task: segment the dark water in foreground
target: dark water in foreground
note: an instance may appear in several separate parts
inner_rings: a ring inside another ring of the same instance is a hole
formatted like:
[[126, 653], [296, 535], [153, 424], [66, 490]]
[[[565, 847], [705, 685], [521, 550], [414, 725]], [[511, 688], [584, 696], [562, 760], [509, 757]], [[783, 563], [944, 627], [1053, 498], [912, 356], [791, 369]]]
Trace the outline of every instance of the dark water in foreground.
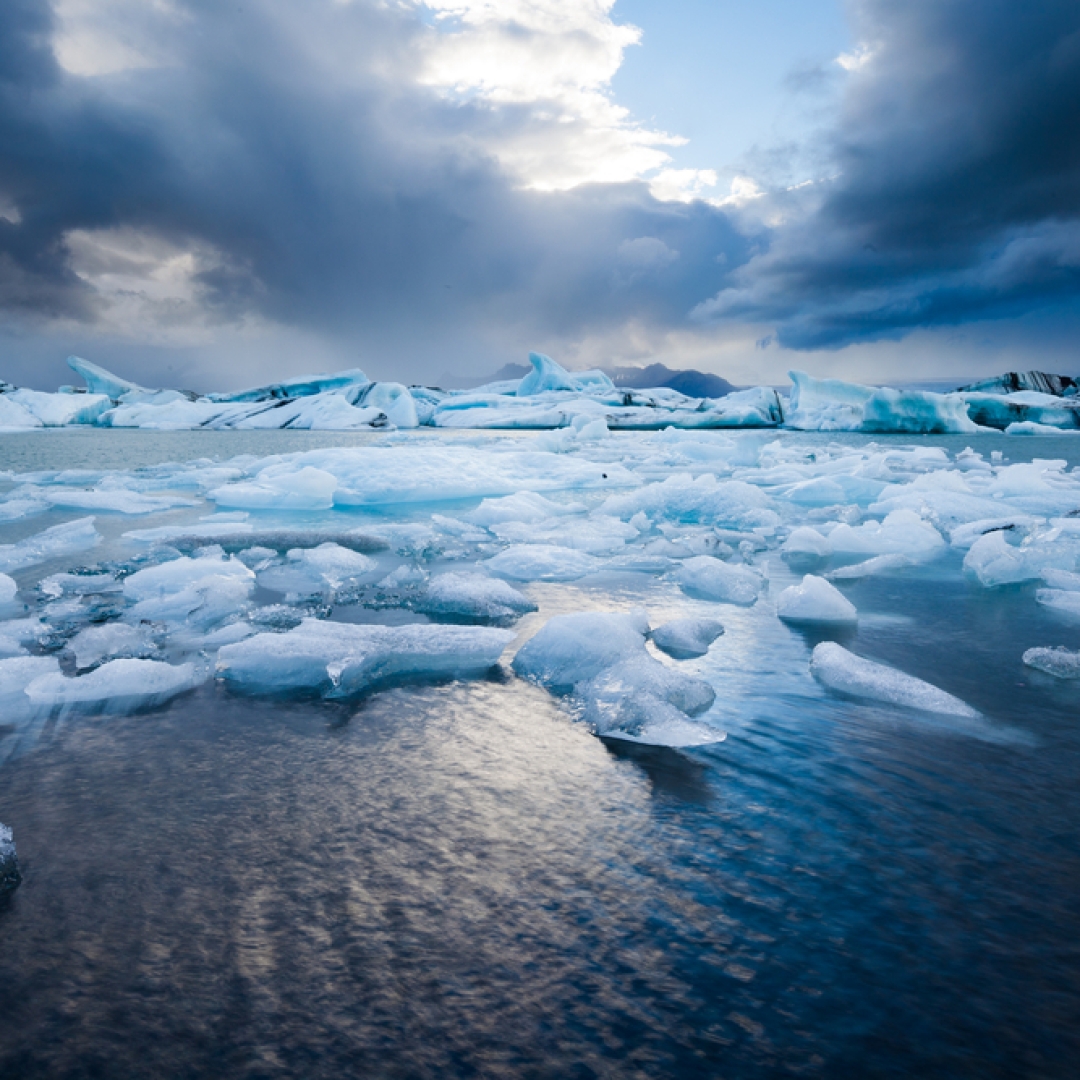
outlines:
[[[888, 724], [866, 707], [834, 701], [827, 723], [778, 708], [711, 749], [686, 752], [603, 744], [562, 713], [545, 692], [504, 680], [388, 691], [358, 708], [250, 701], [210, 686], [154, 714], [74, 722], [0, 772], [0, 810], [16, 821], [25, 882], [0, 918], [0, 1072], [3, 1077], [682, 1076], [1073, 1076], [1080, 1057], [1080, 756], [1072, 691], [1028, 672], [1015, 720], [1038, 737], [1038, 746], [987, 743], [918, 725]], [[1017, 678], [956, 641], [939, 662], [986, 673], [985, 695], [1003, 697]], [[975, 601], [960, 621], [983, 626], [986, 650], [1031, 601], [1004, 596], [996, 622]]]
[[[726, 632], [704, 661], [729, 738], [717, 746], [685, 752], [599, 742], [548, 694], [512, 678], [388, 690], [359, 705], [242, 699], [213, 684], [144, 715], [66, 721], [0, 767], [0, 820], [15, 827], [24, 883], [0, 914], [0, 1079], [60, 1078], [627, 1077], [1076, 1077], [1080, 1060], [1080, 687], [1023, 668], [1019, 655], [1030, 645], [1080, 646], [1080, 626], [1057, 622], [1034, 602], [1034, 585], [986, 590], [964, 582], [952, 554], [930, 567], [844, 586], [861, 615], [853, 648], [943, 686], [1024, 737], [987, 741], [888, 709], [838, 700], [809, 679], [806, 643], [765, 610], [724, 608]], [[148, 461], [224, 449], [178, 437], [108, 444], [128, 466]], [[81, 442], [10, 442], [9, 467], [59, 467], [80, 460]], [[611, 606], [611, 597], [580, 585], [550, 595], [565, 605]], [[1057, 453], [1057, 441], [1011, 442], [1012, 456]], [[641, 576], [643, 601], [662, 614], [671, 596]], [[228, 444], [228, 452], [268, 452], [255, 440]]]

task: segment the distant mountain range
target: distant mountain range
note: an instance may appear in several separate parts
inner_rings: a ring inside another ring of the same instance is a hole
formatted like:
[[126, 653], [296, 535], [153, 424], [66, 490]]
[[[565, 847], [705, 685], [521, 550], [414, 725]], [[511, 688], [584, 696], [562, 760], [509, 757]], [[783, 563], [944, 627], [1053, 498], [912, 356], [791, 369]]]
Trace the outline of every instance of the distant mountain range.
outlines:
[[[731, 383], [719, 376], [691, 369], [685, 370], [674, 370], [661, 363], [654, 363], [644, 368], [626, 367], [601, 368], [617, 386], [629, 389], [643, 389], [661, 387], [668, 387], [691, 397], [720, 398], [736, 389]], [[528, 365], [508, 363], [491, 375], [471, 378], [446, 374], [441, 377], [439, 385], [448, 389], [470, 389], [493, 382], [521, 379], [533, 369]]]

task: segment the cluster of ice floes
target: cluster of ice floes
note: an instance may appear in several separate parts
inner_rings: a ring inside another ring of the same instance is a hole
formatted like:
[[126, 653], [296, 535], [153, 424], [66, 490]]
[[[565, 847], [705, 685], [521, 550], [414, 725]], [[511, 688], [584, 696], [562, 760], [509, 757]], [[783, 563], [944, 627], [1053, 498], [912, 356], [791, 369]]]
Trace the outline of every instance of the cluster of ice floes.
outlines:
[[[1028, 667], [1067, 679], [1080, 674], [1078, 654], [1056, 647], [1050, 635], [1080, 623], [1080, 472], [1059, 459], [1012, 463], [993, 453], [793, 435], [666, 430], [549, 446], [546, 433], [528, 438], [401, 433], [381, 444], [113, 471], [69, 470], [0, 475], [0, 758], [58, 716], [152, 708], [208, 682], [247, 693], [350, 699], [394, 683], [479, 677], [499, 668], [548, 688], [600, 736], [682, 746], [719, 742], [747, 694], [766, 700], [780, 679], [787, 699], [828, 700], [827, 693], [971, 721], [976, 711], [949, 693], [875, 661], [863, 635], [880, 613], [861, 615], [849, 594], [867, 577], [896, 576], [915, 590], [951, 577], [973, 591], [1013, 589], [1045, 623], [1048, 643], [1023, 654]], [[753, 657], [795, 656], [782, 673]]]
[[1080, 430], [1080, 402], [1073, 379], [1036, 372], [1008, 375], [948, 394], [867, 386], [791, 372], [792, 388], [786, 399], [770, 387], [754, 387], [715, 398], [693, 398], [667, 387], [640, 389], [619, 388], [601, 371], [569, 372], [546, 355], [530, 353], [531, 372], [522, 379], [493, 383], [471, 390], [451, 390], [371, 380], [358, 368], [330, 375], [306, 376], [234, 393], [195, 394], [176, 389], [146, 389], [75, 356], [68, 363], [85, 380], [86, 390], [65, 386], [55, 394], [0, 384], [0, 430], [81, 425], [159, 430], [222, 429], [377, 430], [429, 427], [459, 429], [558, 429], [546, 448], [557, 451], [605, 438], [613, 430], [768, 428], [782, 426], [803, 430], [879, 433], [973, 433], [988, 427], [1024, 436]]

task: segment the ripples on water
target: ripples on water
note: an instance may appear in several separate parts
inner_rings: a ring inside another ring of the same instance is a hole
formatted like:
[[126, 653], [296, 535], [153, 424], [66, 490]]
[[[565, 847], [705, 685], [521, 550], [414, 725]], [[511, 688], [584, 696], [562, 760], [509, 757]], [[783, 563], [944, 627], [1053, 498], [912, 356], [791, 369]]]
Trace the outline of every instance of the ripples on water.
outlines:
[[[844, 589], [860, 609], [859, 647], [957, 693], [993, 717], [1005, 735], [992, 742], [824, 695], [806, 674], [807, 639], [789, 630], [756, 650], [758, 609], [722, 609], [728, 632], [693, 669], [715, 683], [726, 742], [685, 752], [597, 741], [547, 693], [510, 678], [389, 690], [353, 706], [245, 699], [212, 684], [149, 714], [59, 723], [33, 751], [0, 765], [0, 820], [15, 824], [25, 882], [0, 917], [0, 1076], [6, 1077], [871, 1076], [1073, 1077], [1080, 1054], [1080, 761], [1075, 688], [1021, 667], [1018, 653], [1047, 636], [1029, 587], [972, 590], [951, 569], [909, 578], [868, 579]], [[642, 589], [614, 579], [604, 587], [546, 586], [541, 612], [640, 602]], [[664, 593], [652, 585], [649, 609], [663, 615]], [[1076, 631], [1062, 626], [1059, 639], [1077, 648]]]

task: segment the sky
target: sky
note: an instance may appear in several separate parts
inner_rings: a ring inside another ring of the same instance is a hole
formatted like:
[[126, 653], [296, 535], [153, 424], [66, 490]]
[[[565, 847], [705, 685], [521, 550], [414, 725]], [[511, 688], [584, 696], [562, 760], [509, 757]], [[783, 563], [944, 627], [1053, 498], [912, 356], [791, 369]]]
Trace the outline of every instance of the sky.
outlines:
[[972, 378], [1020, 368], [1080, 374], [1080, 6], [1072, 0], [756, 0], [134, 0], [5, 0], [0, 7], [0, 379], [46, 389], [71, 380], [63, 359], [73, 351], [144, 384], [227, 390], [293, 375], [359, 366], [376, 378], [438, 383], [448, 374], [479, 376], [540, 350], [571, 368], [654, 363], [713, 371], [739, 384], [782, 383], [789, 368], [869, 382]]

